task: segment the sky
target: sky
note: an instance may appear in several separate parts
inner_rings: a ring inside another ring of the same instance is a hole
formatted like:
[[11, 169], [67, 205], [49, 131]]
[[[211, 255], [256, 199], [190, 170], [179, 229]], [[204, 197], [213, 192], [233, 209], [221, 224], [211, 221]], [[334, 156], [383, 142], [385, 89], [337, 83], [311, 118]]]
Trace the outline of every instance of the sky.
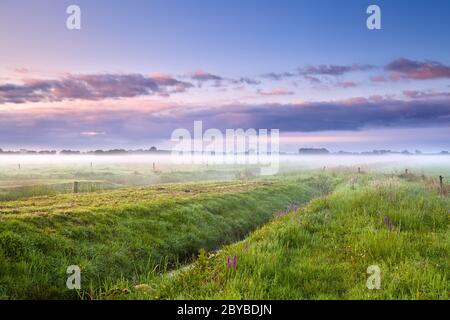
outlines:
[[[280, 150], [290, 152], [302, 147], [325, 147], [333, 151], [360, 151], [378, 149], [437, 151], [450, 150], [450, 71], [450, 0], [387, 1], [341, 0], [149, 0], [145, 1], [103, 0], [90, 1], [2, 0], [0, 4], [0, 149], [72, 149], [87, 150], [117, 148], [133, 149], [168, 146], [171, 134], [177, 127], [192, 130], [194, 120], [201, 120], [205, 129], [280, 129]], [[368, 30], [366, 8], [373, 3], [381, 8], [381, 30]], [[74, 4], [81, 8], [81, 30], [68, 30], [66, 7]]]

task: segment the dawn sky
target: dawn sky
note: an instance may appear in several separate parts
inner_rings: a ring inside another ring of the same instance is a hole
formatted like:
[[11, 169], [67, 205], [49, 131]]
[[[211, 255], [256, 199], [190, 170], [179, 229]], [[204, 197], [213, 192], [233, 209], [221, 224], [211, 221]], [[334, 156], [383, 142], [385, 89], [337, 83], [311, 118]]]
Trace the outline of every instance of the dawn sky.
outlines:
[[[438, 151], [450, 148], [450, 22], [450, 1], [441, 0], [429, 1], [377, 1], [199, 0], [97, 1], [1, 0], [0, 8], [0, 149], [38, 148], [53, 149], [148, 148], [153, 145], [167, 148], [171, 133], [176, 128], [192, 129], [194, 120], [202, 120], [205, 128], [281, 129], [281, 151], [293, 151], [305, 146], [354, 151], [382, 149]], [[82, 30], [66, 29], [66, 8], [72, 3], [81, 7]], [[366, 9], [371, 3], [381, 7], [382, 30], [368, 30]]]

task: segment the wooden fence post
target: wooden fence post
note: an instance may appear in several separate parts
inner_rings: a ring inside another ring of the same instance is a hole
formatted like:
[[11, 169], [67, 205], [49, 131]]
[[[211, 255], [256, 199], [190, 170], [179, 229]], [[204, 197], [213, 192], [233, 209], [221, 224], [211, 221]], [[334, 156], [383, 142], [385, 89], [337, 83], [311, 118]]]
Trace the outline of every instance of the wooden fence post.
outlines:
[[443, 183], [443, 176], [440, 175], [439, 177], [440, 183], [440, 189], [442, 195], [443, 193], [443, 186], [444, 188]]
[[73, 193], [78, 193], [79, 189], [79, 183], [78, 181], [74, 181], [73, 186]]

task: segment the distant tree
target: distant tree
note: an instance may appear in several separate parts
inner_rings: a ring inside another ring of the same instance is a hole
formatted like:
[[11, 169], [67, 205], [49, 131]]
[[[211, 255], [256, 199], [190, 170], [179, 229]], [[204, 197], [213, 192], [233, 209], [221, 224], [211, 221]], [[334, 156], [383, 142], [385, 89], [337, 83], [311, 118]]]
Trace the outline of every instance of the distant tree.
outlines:
[[156, 152], [157, 150], [158, 149], [154, 146], [153, 146], [148, 150], [151, 152]]
[[329, 154], [330, 152], [325, 148], [300, 148], [299, 150], [299, 154]]
[[64, 154], [68, 155], [75, 154], [80, 154], [80, 151], [68, 150], [63, 150], [59, 152], [61, 153], [59, 154], [63, 154], [64, 156]]
[[129, 153], [126, 150], [122, 149], [111, 149], [113, 150], [106, 151], [106, 153], [111, 154], [124, 154]]

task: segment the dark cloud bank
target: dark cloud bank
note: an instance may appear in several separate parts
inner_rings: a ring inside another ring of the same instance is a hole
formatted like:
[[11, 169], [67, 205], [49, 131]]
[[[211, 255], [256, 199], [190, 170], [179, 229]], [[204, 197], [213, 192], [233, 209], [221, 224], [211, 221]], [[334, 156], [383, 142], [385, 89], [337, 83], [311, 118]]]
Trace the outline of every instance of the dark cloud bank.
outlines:
[[[38, 114], [27, 114], [25, 126], [23, 113], [0, 112], [0, 146], [5, 143], [23, 144], [25, 141], [36, 144], [48, 143], [47, 145], [77, 146], [84, 143], [97, 143], [101, 145], [108, 142], [121, 144], [147, 142], [156, 139], [169, 139], [172, 131], [177, 128], [185, 128], [192, 130], [193, 120], [202, 120], [205, 128], [217, 128], [221, 130], [241, 128], [270, 129], [279, 129], [283, 132], [314, 132], [331, 130], [335, 131], [344, 130], [356, 131], [368, 128], [400, 128], [441, 127], [450, 126], [450, 101], [446, 99], [429, 101], [418, 100], [406, 101], [385, 99], [374, 101], [361, 98], [351, 102], [334, 102], [298, 104], [229, 105], [218, 108], [207, 108], [195, 111], [183, 111], [179, 106], [163, 114], [146, 112], [137, 110], [95, 111], [95, 120], [90, 120], [89, 111], [74, 111], [69, 114], [48, 114], [44, 117]], [[95, 136], [82, 136], [82, 132], [101, 132], [105, 134]]]

